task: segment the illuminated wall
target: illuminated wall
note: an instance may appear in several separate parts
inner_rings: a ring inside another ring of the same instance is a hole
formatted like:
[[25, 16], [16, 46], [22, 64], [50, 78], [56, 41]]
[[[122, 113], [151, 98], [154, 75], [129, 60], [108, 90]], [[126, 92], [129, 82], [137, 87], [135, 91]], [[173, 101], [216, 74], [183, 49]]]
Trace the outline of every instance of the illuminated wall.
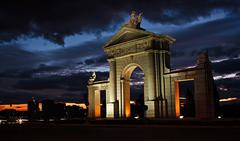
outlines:
[[180, 96], [179, 91], [179, 81], [175, 81], [175, 103], [176, 117], [179, 117], [180, 115], [180, 105], [179, 94]]

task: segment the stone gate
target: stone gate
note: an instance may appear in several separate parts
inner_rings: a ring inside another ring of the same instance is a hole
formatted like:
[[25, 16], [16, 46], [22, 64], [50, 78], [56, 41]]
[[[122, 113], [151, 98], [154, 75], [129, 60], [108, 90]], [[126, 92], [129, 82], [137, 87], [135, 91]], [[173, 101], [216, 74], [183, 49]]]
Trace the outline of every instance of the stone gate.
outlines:
[[195, 94], [194, 92], [196, 112], [196, 118], [213, 118], [217, 115], [215, 109], [216, 103], [216, 97], [214, 93], [214, 83], [211, 71], [209, 59], [206, 53], [199, 56], [196, 67], [185, 69], [171, 70], [170, 65], [170, 47], [175, 41], [175, 39], [167, 35], [161, 35], [149, 32], [140, 27], [141, 19], [141, 14], [132, 13], [131, 17], [128, 23], [122, 26], [120, 30], [103, 46], [104, 51], [107, 55], [110, 68], [109, 79], [104, 81], [95, 81], [95, 73], [91, 78], [88, 85], [89, 115], [90, 118], [100, 118], [101, 110], [99, 100], [99, 90], [106, 90], [106, 118], [129, 118], [131, 114], [130, 101], [130, 77], [135, 68], [138, 67], [144, 72], [144, 103], [147, 107], [145, 114], [145, 118], [179, 118], [180, 114], [179, 95], [179, 81], [194, 80]]

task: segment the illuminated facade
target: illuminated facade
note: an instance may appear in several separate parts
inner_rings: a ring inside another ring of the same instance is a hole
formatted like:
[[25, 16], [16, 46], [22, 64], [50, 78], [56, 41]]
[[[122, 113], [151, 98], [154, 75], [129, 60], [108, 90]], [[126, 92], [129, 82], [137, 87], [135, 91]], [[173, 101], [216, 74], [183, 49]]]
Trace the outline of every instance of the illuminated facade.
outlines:
[[131, 114], [130, 101], [130, 77], [135, 68], [138, 67], [144, 72], [144, 104], [146, 105], [147, 109], [144, 116], [147, 118], [179, 118], [181, 114], [180, 112], [179, 91], [179, 82], [182, 81], [194, 80], [194, 85], [195, 91], [194, 95], [195, 99], [195, 104], [196, 118], [214, 118], [216, 115], [215, 107], [216, 103], [214, 92], [214, 83], [207, 54], [203, 54], [199, 56], [196, 67], [187, 69], [173, 70], [170, 69], [170, 47], [175, 41], [175, 39], [167, 35], [161, 35], [146, 31], [140, 27], [141, 19], [141, 14], [136, 16], [136, 13], [132, 13], [131, 18], [127, 24], [123, 25], [119, 31], [103, 46], [104, 51], [107, 55], [110, 68], [109, 79], [105, 81], [95, 81], [96, 76], [95, 72], [89, 80], [88, 87], [89, 111], [89, 118], [100, 118], [101, 112], [100, 94], [101, 89], [106, 91], [106, 118], [129, 118]]

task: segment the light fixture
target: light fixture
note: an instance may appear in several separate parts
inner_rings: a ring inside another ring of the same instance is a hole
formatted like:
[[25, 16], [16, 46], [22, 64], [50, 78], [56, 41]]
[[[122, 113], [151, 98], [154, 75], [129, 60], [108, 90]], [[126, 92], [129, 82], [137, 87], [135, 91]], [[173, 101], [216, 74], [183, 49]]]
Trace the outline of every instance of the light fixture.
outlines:
[[23, 120], [21, 118], [17, 120], [18, 125], [19, 124], [22, 124], [23, 122]]
[[136, 116], [133, 118], [138, 119], [139, 119], [139, 116]]

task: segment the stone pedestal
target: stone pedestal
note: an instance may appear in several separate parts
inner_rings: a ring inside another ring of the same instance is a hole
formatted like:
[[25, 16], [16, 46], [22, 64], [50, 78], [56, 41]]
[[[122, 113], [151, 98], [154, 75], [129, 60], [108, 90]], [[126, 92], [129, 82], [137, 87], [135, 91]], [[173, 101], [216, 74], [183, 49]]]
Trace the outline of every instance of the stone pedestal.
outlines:
[[106, 106], [107, 110], [105, 111], [107, 111], [106, 116], [108, 118], [114, 118], [114, 103], [107, 103]]
[[145, 105], [147, 106], [147, 109], [145, 113], [145, 117], [148, 118], [154, 118], [156, 114], [155, 107], [155, 103], [156, 105], [155, 101], [145, 101]]

